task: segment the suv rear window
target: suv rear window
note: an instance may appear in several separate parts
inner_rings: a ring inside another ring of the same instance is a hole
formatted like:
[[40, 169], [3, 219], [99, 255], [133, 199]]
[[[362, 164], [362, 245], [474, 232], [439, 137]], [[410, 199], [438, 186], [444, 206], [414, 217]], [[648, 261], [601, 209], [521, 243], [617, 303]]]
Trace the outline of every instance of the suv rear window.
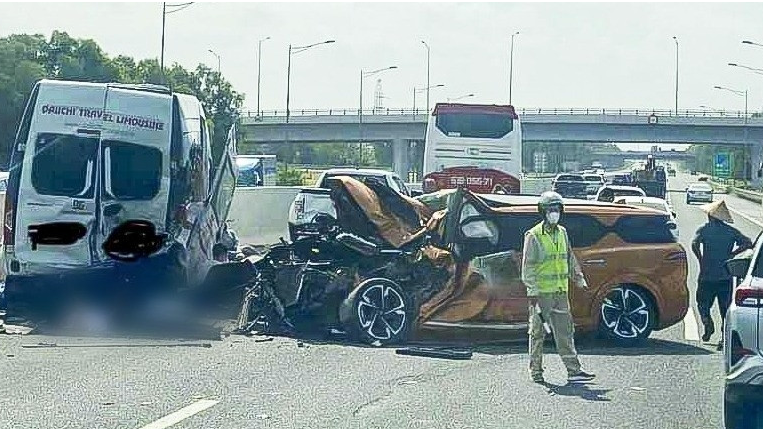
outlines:
[[93, 197], [93, 180], [95, 169], [95, 159], [98, 147], [98, 137], [84, 137], [73, 135], [50, 133], [40, 133], [37, 137], [34, 148], [35, 154], [33, 159], [31, 176], [34, 189], [40, 194], [46, 195], [89, 198]]
[[621, 217], [614, 225], [615, 231], [625, 242], [632, 243], [670, 243], [677, 242], [675, 223], [672, 222], [670, 216], [656, 215], [631, 215]]
[[110, 185], [109, 191], [117, 200], [149, 200], [155, 197], [159, 191], [162, 171], [162, 156], [161, 151], [155, 148], [121, 141], [105, 140], [104, 145], [111, 169], [107, 172], [109, 176], [107, 181]]
[[577, 175], [561, 175], [556, 178], [557, 181], [584, 181], [584, 177]]

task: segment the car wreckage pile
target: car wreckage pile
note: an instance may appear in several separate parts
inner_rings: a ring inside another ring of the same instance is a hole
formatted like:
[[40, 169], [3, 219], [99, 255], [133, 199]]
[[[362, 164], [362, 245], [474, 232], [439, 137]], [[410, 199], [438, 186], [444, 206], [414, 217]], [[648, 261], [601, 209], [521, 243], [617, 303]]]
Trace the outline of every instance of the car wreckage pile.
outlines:
[[364, 183], [350, 177], [342, 176], [330, 180], [331, 198], [336, 208], [337, 218], [319, 213], [308, 228], [299, 232], [293, 242], [273, 245], [266, 254], [249, 256], [239, 263], [251, 267], [252, 278], [246, 279], [244, 299], [238, 321], [240, 330], [292, 331], [343, 330], [355, 339], [371, 343], [395, 343], [406, 339], [429, 302], [446, 288], [454, 273], [454, 264], [450, 253], [436, 246], [442, 213], [435, 213], [423, 203], [400, 194], [372, 178]]

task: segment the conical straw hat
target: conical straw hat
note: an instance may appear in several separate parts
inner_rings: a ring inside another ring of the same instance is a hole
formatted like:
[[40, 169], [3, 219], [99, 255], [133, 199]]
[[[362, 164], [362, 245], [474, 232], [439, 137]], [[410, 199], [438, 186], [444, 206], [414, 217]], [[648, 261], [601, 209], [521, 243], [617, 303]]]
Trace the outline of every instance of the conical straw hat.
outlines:
[[706, 212], [710, 216], [719, 220], [729, 223], [733, 223], [733, 219], [723, 199], [718, 201], [701, 206], [700, 209]]

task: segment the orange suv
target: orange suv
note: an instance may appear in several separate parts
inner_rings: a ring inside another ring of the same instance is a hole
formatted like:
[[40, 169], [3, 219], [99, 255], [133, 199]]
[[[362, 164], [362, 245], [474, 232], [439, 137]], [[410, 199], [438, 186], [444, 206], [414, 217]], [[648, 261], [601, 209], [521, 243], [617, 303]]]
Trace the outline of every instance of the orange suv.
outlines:
[[[587, 292], [570, 286], [572, 312], [578, 333], [598, 330], [619, 344], [633, 343], [648, 337], [652, 331], [668, 327], [681, 321], [688, 310], [687, 267], [686, 252], [676, 239], [676, 225], [669, 215], [658, 211], [624, 205], [570, 200], [566, 202], [561, 222], [567, 229], [573, 249], [590, 287]], [[419, 334], [476, 339], [484, 335], [501, 337], [511, 331], [526, 332], [528, 317], [526, 290], [520, 279], [521, 256], [524, 233], [541, 220], [537, 212], [537, 196], [476, 195], [464, 190], [423, 196], [419, 198], [434, 211], [447, 207], [446, 215], [437, 229], [442, 241], [439, 246], [450, 248], [456, 263], [455, 278], [435, 297], [422, 305], [419, 315]]]

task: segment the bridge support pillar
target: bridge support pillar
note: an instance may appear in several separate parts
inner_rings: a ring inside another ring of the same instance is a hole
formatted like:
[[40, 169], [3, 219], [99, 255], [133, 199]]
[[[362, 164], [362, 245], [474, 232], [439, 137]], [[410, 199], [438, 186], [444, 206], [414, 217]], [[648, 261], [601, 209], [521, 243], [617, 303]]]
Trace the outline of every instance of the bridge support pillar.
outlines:
[[393, 169], [401, 178], [404, 182], [408, 182], [409, 161], [408, 146], [408, 141], [404, 139], [394, 139], [392, 142], [392, 149]]
[[763, 187], [763, 177], [759, 177], [759, 173], [763, 176], [763, 142], [759, 142], [754, 144], [750, 147], [751, 177], [752, 186], [759, 188]]

